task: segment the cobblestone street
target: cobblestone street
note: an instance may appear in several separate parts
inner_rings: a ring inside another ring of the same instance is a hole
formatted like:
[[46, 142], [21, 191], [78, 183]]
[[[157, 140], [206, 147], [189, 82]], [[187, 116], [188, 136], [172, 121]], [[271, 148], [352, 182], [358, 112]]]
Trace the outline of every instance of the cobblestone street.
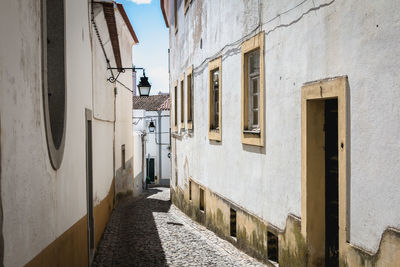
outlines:
[[158, 187], [147, 190], [144, 196], [121, 203], [114, 211], [107, 226], [95, 257], [93, 266], [264, 266], [264, 265], [240, 251], [228, 242], [219, 238], [213, 233], [190, 219], [173, 205], [169, 201], [171, 191], [167, 188]]

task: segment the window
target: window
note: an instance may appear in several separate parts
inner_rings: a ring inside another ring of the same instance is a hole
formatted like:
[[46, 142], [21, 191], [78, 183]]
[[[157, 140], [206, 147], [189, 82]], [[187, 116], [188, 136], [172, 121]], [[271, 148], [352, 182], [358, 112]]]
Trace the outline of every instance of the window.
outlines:
[[183, 73], [180, 79], [180, 103], [181, 101], [180, 110], [180, 115], [181, 119], [180, 128], [183, 129], [185, 128], [185, 119], [184, 121], [185, 114], [185, 110], [184, 106], [185, 102], [184, 91], [184, 75]]
[[192, 1], [193, 0], [184, 0], [184, 11], [185, 15], [186, 13], [189, 8], [190, 4]]
[[189, 181], [189, 199], [191, 202], [192, 198], [192, 183], [190, 179]]
[[42, 3], [42, 51], [43, 55], [42, 59], [43, 87], [43, 97], [46, 135], [47, 139], [48, 150], [52, 167], [57, 170], [60, 167], [63, 156], [65, 137], [66, 97], [65, 74], [65, 19], [64, 0], [44, 0]]
[[204, 211], [205, 209], [205, 200], [204, 191], [201, 187], [200, 190], [200, 196], [199, 207], [200, 211]]
[[192, 66], [190, 67], [189, 67], [186, 73], [187, 77], [186, 82], [187, 89], [186, 93], [187, 107], [187, 128], [191, 130], [192, 129], [193, 129], [193, 85], [193, 78], [192, 80], [193, 74], [192, 76], [193, 70], [193, 66]]
[[251, 145], [264, 146], [264, 32], [261, 33], [242, 44], [242, 143]]
[[123, 169], [127, 168], [125, 166], [125, 145], [124, 143], [121, 147], [121, 163], [122, 169]]
[[178, 90], [177, 85], [178, 87], [178, 82], [176, 81], [174, 85], [174, 111], [173, 109], [174, 113], [174, 132], [177, 132], [178, 128], [177, 124], [178, 120], [178, 115], [177, 117], [178, 112], [177, 108], [178, 106], [177, 102], [178, 100], [177, 96]]
[[247, 120], [247, 128], [246, 130], [251, 132], [258, 133], [260, 132], [259, 123], [259, 80], [260, 76], [259, 59], [259, 49], [257, 49], [249, 53], [247, 57], [248, 70], [247, 85], [248, 85], [247, 96], [248, 101], [247, 110], [248, 117]]
[[178, 19], [177, 4], [177, 0], [174, 0], [174, 22], [175, 34], [177, 33], [178, 29]]
[[279, 240], [277, 236], [272, 233], [268, 231], [267, 234], [267, 254], [268, 260], [274, 262], [274, 263], [278, 263], [279, 261]]
[[221, 79], [221, 68], [222, 62], [221, 58], [218, 58], [209, 63], [209, 140], [221, 141]]
[[235, 210], [231, 208], [230, 211], [230, 234], [231, 236], [236, 238], [236, 212]]

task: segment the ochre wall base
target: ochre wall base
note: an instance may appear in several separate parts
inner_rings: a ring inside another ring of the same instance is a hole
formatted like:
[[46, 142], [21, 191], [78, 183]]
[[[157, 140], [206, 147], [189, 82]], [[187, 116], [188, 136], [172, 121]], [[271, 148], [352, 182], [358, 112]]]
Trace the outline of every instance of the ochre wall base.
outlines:
[[[171, 187], [171, 197], [172, 203], [194, 220], [204, 225], [222, 238], [229, 241], [237, 247], [270, 266], [274, 266], [268, 261], [268, 255], [267, 232], [269, 231], [277, 236], [279, 241], [279, 266], [287, 267], [294, 266], [298, 267], [307, 266], [309, 253], [308, 253], [305, 239], [301, 231], [301, 220], [296, 216], [289, 214], [286, 221], [286, 227], [282, 230], [254, 215], [238, 205], [213, 192], [207, 188], [190, 178], [191, 183], [187, 183], [183, 189], [179, 187]], [[383, 233], [379, 249], [376, 254], [372, 254], [365, 251], [350, 244], [347, 244], [345, 252], [340, 259], [340, 267], [357, 267], [361, 266], [370, 267], [393, 267], [398, 266], [400, 259], [400, 233], [397, 229], [389, 228]], [[237, 235], [235, 239], [230, 236], [230, 208], [236, 210]], [[204, 190], [205, 194], [205, 210], [201, 212], [199, 208], [200, 196], [200, 188]], [[191, 184], [191, 199], [189, 199], [189, 184]]]
[[[87, 219], [87, 214], [77, 222], [48, 246], [44, 249], [25, 266], [41, 266], [39, 267], [48, 266], [64, 266], [68, 267], [73, 266], [88, 266]], [[111, 214], [113, 208], [114, 188], [114, 180], [108, 194], [94, 209], [95, 231], [95, 243], [97, 247]]]

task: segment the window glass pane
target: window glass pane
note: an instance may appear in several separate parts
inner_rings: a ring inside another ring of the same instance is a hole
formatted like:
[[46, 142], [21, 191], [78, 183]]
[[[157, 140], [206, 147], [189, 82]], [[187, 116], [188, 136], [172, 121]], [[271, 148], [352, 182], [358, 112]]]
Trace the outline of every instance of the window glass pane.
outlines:
[[252, 109], [257, 109], [258, 107], [258, 95], [254, 95], [253, 98], [253, 105]]
[[214, 115], [213, 128], [216, 129], [219, 127], [219, 69], [217, 69], [212, 72], [213, 94], [213, 99]]
[[218, 69], [214, 71], [213, 72], [213, 82], [214, 86], [218, 86], [219, 84], [219, 71]]
[[258, 77], [253, 79], [252, 80], [252, 84], [253, 94], [257, 94], [258, 92]]
[[258, 111], [253, 111], [253, 126], [256, 125], [258, 126]]
[[249, 72], [250, 74], [252, 73], [259, 72], [260, 66], [260, 60], [259, 62], [260, 57], [259, 53], [259, 49], [258, 49], [253, 52], [250, 53], [249, 58], [249, 64], [250, 68]]
[[192, 121], [192, 87], [191, 76], [190, 74], [187, 78], [187, 91], [188, 95], [187, 99], [188, 103], [188, 121]]

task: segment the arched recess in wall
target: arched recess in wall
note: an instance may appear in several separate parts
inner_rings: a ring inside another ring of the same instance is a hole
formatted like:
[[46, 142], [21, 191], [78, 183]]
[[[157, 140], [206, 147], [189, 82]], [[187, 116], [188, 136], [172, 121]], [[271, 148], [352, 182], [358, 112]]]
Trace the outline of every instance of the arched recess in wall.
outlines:
[[51, 164], [54, 169], [59, 169], [62, 161], [64, 149], [66, 124], [66, 91], [65, 68], [65, 5], [64, 0], [42, 0], [42, 63], [43, 85], [43, 96], [45, 124], [48, 150]]

